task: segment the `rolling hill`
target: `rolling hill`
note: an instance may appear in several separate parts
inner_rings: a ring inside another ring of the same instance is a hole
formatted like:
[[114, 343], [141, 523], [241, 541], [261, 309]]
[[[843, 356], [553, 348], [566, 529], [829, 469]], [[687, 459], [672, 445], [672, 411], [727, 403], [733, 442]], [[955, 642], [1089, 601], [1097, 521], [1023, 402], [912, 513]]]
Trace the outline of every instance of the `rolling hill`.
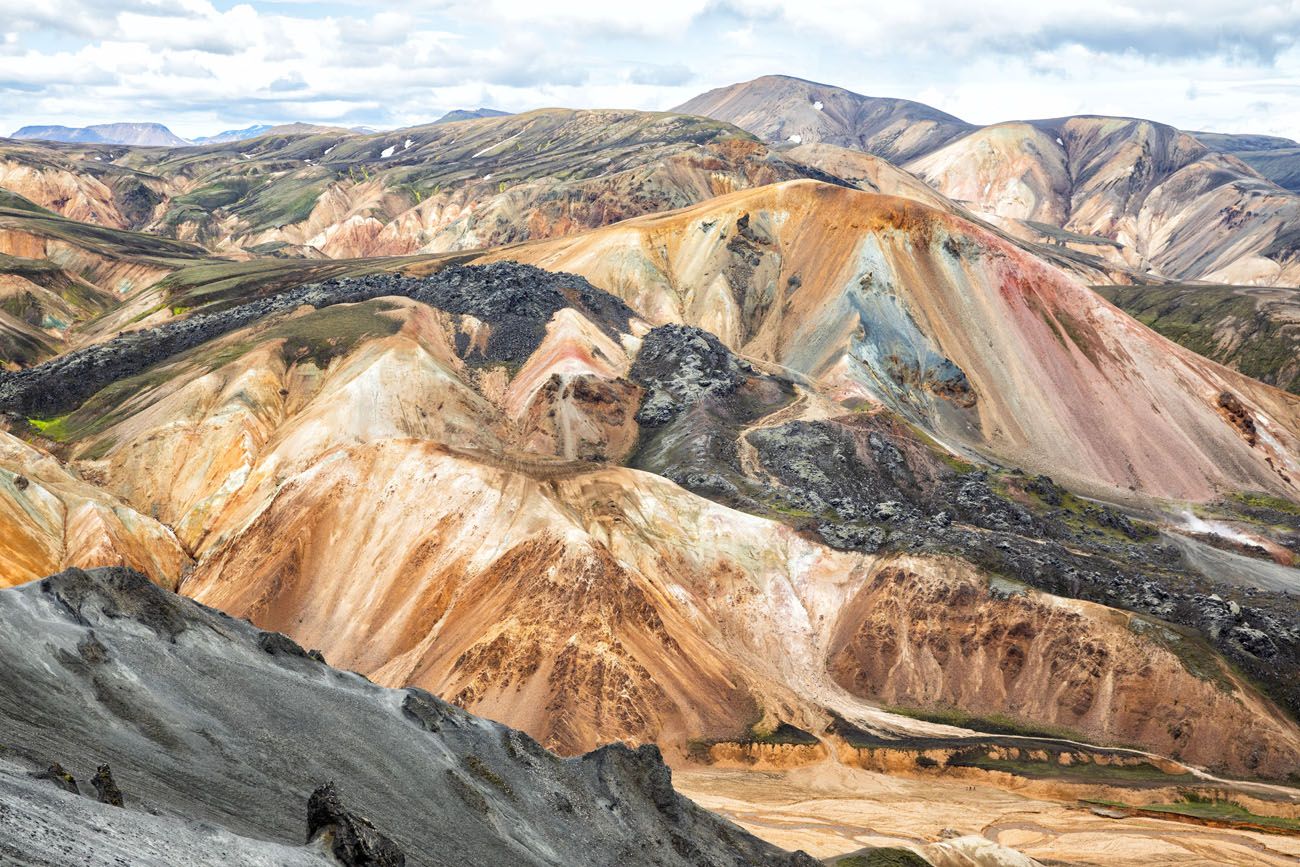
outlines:
[[[372, 133], [312, 126], [183, 149], [3, 140], [0, 151], [0, 588], [4, 620], [0, 804], [23, 832], [103, 821], [102, 849], [166, 842], [201, 860], [205, 841], [268, 863], [322, 863], [329, 838], [301, 845], [303, 807], [327, 778], [415, 863], [809, 863], [764, 845], [676, 796], [664, 765], [745, 776], [712, 805], [785, 840], [850, 825], [762, 819], [756, 799], [841, 811], [822, 797], [870, 774], [884, 785], [979, 787], [1006, 829], [1030, 808], [1093, 831], [1104, 819], [1077, 808], [1080, 800], [1213, 814], [1217, 838], [1200, 837], [1204, 858], [1268, 853], [1259, 827], [1290, 829], [1300, 812], [1293, 781], [1300, 753], [1300, 429], [1289, 289], [1171, 280], [1184, 273], [1286, 280], [1293, 196], [1197, 137], [1151, 122], [1090, 116], [976, 127], [921, 106], [773, 76], [696, 99], [751, 126], [681, 113], [548, 109]], [[128, 812], [57, 788], [110, 759]], [[969, 863], [975, 843], [963, 837], [909, 849], [934, 864]], [[101, 857], [65, 833], [67, 857]]]
[[1233, 154], [1213, 150], [1206, 139], [1146, 120], [1091, 116], [1012, 122], [977, 128], [921, 104], [867, 97], [800, 79], [770, 76], [705, 93], [676, 109], [734, 123], [769, 142], [827, 142], [881, 155], [928, 182], [940, 193], [1019, 236], [1032, 240], [1061, 241], [1052, 228], [1072, 233], [1074, 242], [1093, 239], [1094, 251], [1159, 278], [1291, 286], [1300, 281], [1300, 255], [1292, 229], [1300, 215], [1300, 197], [1270, 181]]

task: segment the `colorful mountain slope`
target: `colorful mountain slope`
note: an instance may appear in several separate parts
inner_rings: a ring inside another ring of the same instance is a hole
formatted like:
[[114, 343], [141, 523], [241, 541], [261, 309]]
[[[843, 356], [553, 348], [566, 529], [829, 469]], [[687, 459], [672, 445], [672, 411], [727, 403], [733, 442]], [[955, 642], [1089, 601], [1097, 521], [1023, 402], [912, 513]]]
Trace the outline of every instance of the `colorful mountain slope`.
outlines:
[[[1271, 182], [1235, 156], [1214, 150], [1201, 139], [1158, 123], [1125, 118], [1082, 116], [975, 127], [922, 105], [865, 97], [800, 79], [768, 76], [707, 93], [680, 106], [679, 110], [731, 122], [770, 142], [827, 141], [886, 157], [931, 184], [940, 193], [1025, 238], [1037, 240], [1047, 237], [1026, 220], [1119, 245], [1113, 252], [1102, 242], [1095, 251], [1162, 278], [1293, 286], [1300, 278], [1300, 250], [1290, 229], [1300, 214], [1300, 196]], [[885, 121], [865, 123], [826, 109], [841, 104]]]
[[844, 89], [787, 76], [773, 75], [706, 92], [674, 108], [677, 113], [725, 119], [767, 141], [800, 144], [825, 143], [863, 150], [900, 164], [930, 151], [973, 129], [972, 125], [929, 106], [906, 100], [863, 96]]
[[[618, 294], [653, 322], [684, 322], [710, 330], [742, 355], [774, 363], [836, 388], [838, 399], [883, 402], [951, 444], [961, 444], [1094, 490], [1133, 490], [1168, 497], [1203, 499], [1222, 489], [1258, 488], [1295, 496], [1300, 402], [1158, 338], [1074, 281], [976, 225], [915, 203], [804, 181], [737, 193], [674, 214], [650, 216], [591, 233], [492, 254], [578, 273]], [[1224, 406], [1247, 406], [1243, 422]]]
[[[933, 540], [906, 557], [870, 537], [882, 521], [906, 550], [910, 509], [895, 499], [893, 518], [824, 517], [810, 524], [795, 515], [829, 514], [838, 496], [781, 475], [805, 462], [780, 457], [803, 441], [787, 425], [844, 414], [831, 400], [843, 382], [780, 378], [733, 358], [715, 338], [649, 327], [616, 299], [578, 279], [502, 264], [483, 270], [445, 267], [428, 281], [379, 276], [329, 285], [167, 358], [148, 355], [165, 341], [107, 344], [82, 351], [147, 359], [60, 420], [61, 449], [108, 490], [169, 525], [196, 562], [180, 586], [187, 595], [295, 636], [385, 684], [420, 684], [472, 709], [520, 726], [554, 748], [577, 752], [612, 737], [657, 741], [679, 756], [690, 741], [746, 738], [751, 726], [786, 722], [821, 732], [837, 715], [891, 736], [939, 729], [879, 712], [871, 701], [962, 702], [984, 711], [1015, 712], [1042, 669], [1013, 670], [995, 660], [1049, 657], [1077, 688], [1032, 707], [1033, 716], [1108, 740], [1133, 741], [1224, 769], [1276, 776], [1300, 753], [1300, 733], [1271, 702], [1212, 662], [1191, 663], [1157, 633], [1145, 635], [1112, 609], [1054, 599], [1069, 581], [1028, 599], [1001, 596], [985, 577], [944, 551], [1045, 549], [960, 506], [960, 524], [924, 531]], [[983, 600], [960, 615], [989, 633], [982, 659], [1004, 672], [973, 693], [955, 688], [966, 676], [952, 668], [952, 690], [902, 690], [940, 661], [919, 650], [893, 666], [899, 691], [886, 695], [871, 661], [887, 647], [863, 647], [865, 623], [907, 596], [885, 580], [901, 569], [911, 589]], [[717, 203], [719, 208], [749, 207], [751, 237], [776, 217], [757, 205], [789, 206], [810, 196], [877, 196], [797, 183]], [[1019, 623], [1061, 609], [1065, 631], [1104, 649], [1104, 662], [1021, 637]], [[1174, 694], [1201, 696], [1182, 711], [1176, 737], [1141, 714], [1153, 670]], [[909, 474], [967, 491], [959, 474], [916, 438]], [[1010, 568], [1115, 586], [1108, 563]], [[1279, 625], [1267, 666], [1287, 677], [1291, 626]], [[1223, 645], [1250, 663], [1249, 632], [1223, 631]], [[720, 498], [729, 473], [743, 512], [683, 488]], [[803, 289], [822, 297], [832, 291], [809, 269]], [[1237, 731], [1240, 750], [1224, 754], [1217, 731]], [[946, 216], [927, 209], [905, 223], [913, 230]], [[719, 443], [719, 457], [672, 443]], [[1165, 596], [1162, 611], [1176, 616], [1182, 596]], [[883, 198], [884, 213], [921, 207]], [[866, 480], [853, 496], [878, 497]], [[1274, 616], [1251, 607], [1250, 623]], [[951, 385], [942, 400], [965, 400]]]

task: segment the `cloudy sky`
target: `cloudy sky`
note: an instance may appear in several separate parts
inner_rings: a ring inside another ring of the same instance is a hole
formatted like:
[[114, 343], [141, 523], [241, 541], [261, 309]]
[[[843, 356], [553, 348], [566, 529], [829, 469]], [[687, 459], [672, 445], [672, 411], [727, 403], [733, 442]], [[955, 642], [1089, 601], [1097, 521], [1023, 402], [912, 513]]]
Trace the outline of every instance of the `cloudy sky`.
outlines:
[[28, 123], [79, 125], [120, 120], [164, 122], [181, 135], [194, 136], [257, 123], [299, 120], [388, 128], [427, 122], [450, 108], [488, 106], [515, 111], [544, 106], [668, 108], [703, 90], [770, 73], [792, 74], [869, 94], [917, 99], [977, 123], [1088, 112], [1148, 117], [1191, 129], [1278, 134], [1300, 139], [1300, 2], [1244, 3], [1237, 0], [1094, 0], [1090, 3], [1025, 0], [866, 3], [861, 0], [655, 0], [647, 3], [528, 0], [435, 0], [431, 2], [264, 0], [0, 0], [0, 136]]

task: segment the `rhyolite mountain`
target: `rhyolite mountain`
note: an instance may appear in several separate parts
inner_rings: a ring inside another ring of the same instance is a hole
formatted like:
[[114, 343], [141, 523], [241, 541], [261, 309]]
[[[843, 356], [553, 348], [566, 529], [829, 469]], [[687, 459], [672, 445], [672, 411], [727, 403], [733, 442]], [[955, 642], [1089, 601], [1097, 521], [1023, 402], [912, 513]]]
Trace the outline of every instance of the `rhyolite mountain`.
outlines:
[[[1153, 803], [1172, 790], [1285, 819], [1298, 810], [1287, 781], [1300, 761], [1300, 488], [1300, 398], [1283, 390], [1290, 367], [1267, 360], [1286, 337], [1286, 304], [1217, 286], [1233, 332], [1198, 347], [1237, 371], [1161, 337], [1163, 307], [1137, 321], [1090, 287], [1137, 311], [1144, 290], [1183, 291], [1119, 241], [1037, 212], [1014, 220], [945, 193], [879, 155], [825, 141], [767, 142], [726, 122], [679, 114], [555, 109], [371, 134], [313, 129], [183, 150], [22, 141], [0, 149], [0, 548], [0, 586], [21, 586], [73, 567], [130, 566], [161, 587], [294, 640], [385, 688], [417, 690], [520, 730], [555, 752], [575, 757], [615, 740], [657, 744], [670, 764], [789, 768], [822, 762], [1033, 791], [1052, 799]], [[1098, 215], [1126, 195], [1105, 179], [1151, 159], [1141, 134], [1175, 154], [1206, 147], [1181, 133], [1102, 124], [1106, 136], [1075, 129], [1102, 163], [1077, 189]], [[909, 106], [869, 122], [927, 147], [932, 171], [956, 178], [962, 141], [984, 133]], [[274, 834], [219, 820], [232, 846], [283, 845], [318, 782], [277, 801]], [[143, 732], [188, 745], [185, 713], [157, 702]], [[401, 845], [403, 831], [340, 777], [336, 795]], [[213, 732], [225, 750], [252, 749], [242, 716]], [[47, 756], [85, 780], [90, 759]], [[518, 800], [520, 828], [552, 821]], [[1244, 221], [1240, 249], [1253, 249], [1261, 224]], [[124, 793], [140, 787], [108, 757]], [[180, 824], [141, 819], [155, 837]]]
[[[1269, 179], [1290, 177], [1284, 167], [1262, 174], [1241, 160], [1236, 138], [1187, 133], [1147, 120], [1086, 115], [1043, 120], [1014, 121], [978, 127], [914, 102], [857, 95], [839, 88], [783, 76], [768, 76], [708, 92], [679, 106], [675, 110], [732, 122], [769, 142], [822, 143], [862, 150], [892, 160], [948, 197], [1021, 237], [1064, 245], [1076, 245], [1162, 278], [1287, 286], [1300, 282], [1300, 249], [1293, 229], [1300, 217], [1300, 196]], [[1286, 151], [1265, 150], [1286, 161]]]
[[1212, 148], [1238, 157], [1262, 175], [1287, 189], [1300, 193], [1300, 142], [1277, 136], [1196, 132], [1192, 134]]
[[786, 76], [770, 75], [749, 82], [708, 91], [674, 108], [679, 113], [724, 119], [768, 141], [811, 144], [820, 142], [865, 151], [902, 165], [975, 129], [965, 121], [923, 104], [907, 100], [864, 96], [845, 89]]

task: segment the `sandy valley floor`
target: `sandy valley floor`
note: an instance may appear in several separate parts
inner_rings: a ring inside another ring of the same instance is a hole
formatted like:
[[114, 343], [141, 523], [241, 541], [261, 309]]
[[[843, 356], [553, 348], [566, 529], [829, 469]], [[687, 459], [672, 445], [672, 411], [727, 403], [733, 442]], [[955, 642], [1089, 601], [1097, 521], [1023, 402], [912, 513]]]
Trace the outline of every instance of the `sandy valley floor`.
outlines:
[[954, 781], [918, 780], [873, 773], [830, 763], [787, 771], [688, 769], [674, 772], [676, 787], [703, 806], [727, 816], [756, 835], [787, 848], [801, 848], [820, 859], [869, 846], [907, 846], [923, 853], [937, 865], [1017, 865], [1027, 863], [1013, 852], [985, 846], [980, 860], [972, 860], [976, 847], [970, 836], [979, 836], [1048, 864], [1109, 865], [1294, 865], [1300, 863], [1300, 838], [1222, 829], [1146, 818], [1110, 819], [1095, 815], [1085, 807], [1027, 797], [994, 788]]

